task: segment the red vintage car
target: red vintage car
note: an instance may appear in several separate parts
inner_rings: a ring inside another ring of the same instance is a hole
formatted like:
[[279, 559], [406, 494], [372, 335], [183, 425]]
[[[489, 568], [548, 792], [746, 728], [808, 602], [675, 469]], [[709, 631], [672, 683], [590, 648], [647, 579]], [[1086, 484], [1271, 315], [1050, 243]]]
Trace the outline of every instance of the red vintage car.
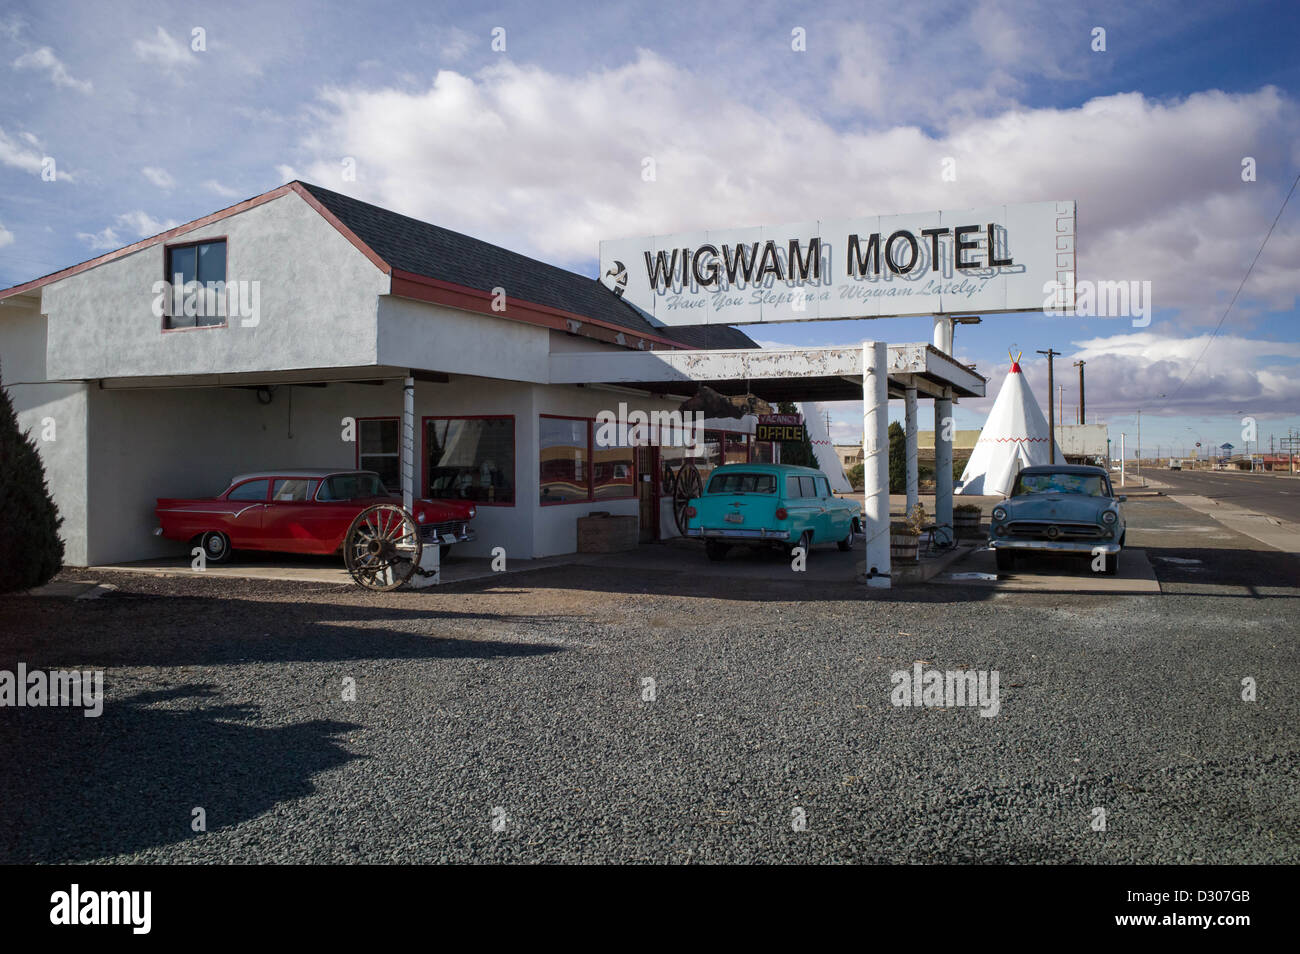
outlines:
[[[228, 562], [233, 550], [241, 549], [329, 555], [340, 550], [353, 519], [371, 505], [401, 501], [387, 490], [379, 476], [373, 472], [319, 469], [288, 469], [244, 474], [234, 478], [226, 491], [214, 498], [194, 499], [157, 498], [156, 514], [160, 525], [155, 534], [174, 540], [199, 543], [210, 563]], [[415, 500], [412, 509], [424, 545], [440, 544], [444, 558], [451, 545], [476, 538], [468, 523], [477, 515], [473, 503], [448, 500]]]

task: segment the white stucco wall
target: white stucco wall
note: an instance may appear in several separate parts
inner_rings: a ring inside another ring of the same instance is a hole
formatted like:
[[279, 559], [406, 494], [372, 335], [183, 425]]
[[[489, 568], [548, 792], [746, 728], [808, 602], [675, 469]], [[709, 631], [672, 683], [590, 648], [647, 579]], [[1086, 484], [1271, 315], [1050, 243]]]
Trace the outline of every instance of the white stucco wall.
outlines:
[[155, 283], [165, 278], [165, 251], [162, 243], [53, 283], [43, 289], [43, 309], [49, 320], [48, 377], [55, 380], [182, 374], [224, 373], [375, 365], [377, 296], [387, 292], [389, 279], [296, 193], [289, 193], [261, 205], [184, 234], [176, 243], [227, 236], [227, 282], [257, 281], [260, 288], [260, 314], [256, 326], [248, 327], [232, 317], [228, 326], [166, 331], [152, 310]]
[[87, 548], [86, 514], [87, 480], [87, 387], [81, 383], [49, 383], [46, 379], [46, 323], [35, 303], [19, 297], [0, 304], [0, 375], [17, 415], [20, 429], [31, 433], [40, 454], [51, 495], [63, 519], [60, 532], [65, 548], [64, 562], [74, 565], [85, 565]]
[[549, 374], [549, 329], [521, 322], [405, 299], [385, 296], [378, 301], [378, 363], [437, 371], [534, 382], [546, 382]]

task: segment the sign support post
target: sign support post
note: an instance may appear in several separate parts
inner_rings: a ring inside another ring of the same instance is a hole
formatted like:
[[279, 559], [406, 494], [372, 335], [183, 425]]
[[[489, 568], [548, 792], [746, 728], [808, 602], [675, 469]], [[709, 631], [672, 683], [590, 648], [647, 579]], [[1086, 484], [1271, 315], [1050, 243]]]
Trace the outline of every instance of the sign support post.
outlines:
[[888, 343], [865, 341], [862, 346], [863, 413], [863, 436], [865, 568], [868, 588], [889, 588], [891, 584], [890, 552], [889, 548], [890, 516], [888, 458]]

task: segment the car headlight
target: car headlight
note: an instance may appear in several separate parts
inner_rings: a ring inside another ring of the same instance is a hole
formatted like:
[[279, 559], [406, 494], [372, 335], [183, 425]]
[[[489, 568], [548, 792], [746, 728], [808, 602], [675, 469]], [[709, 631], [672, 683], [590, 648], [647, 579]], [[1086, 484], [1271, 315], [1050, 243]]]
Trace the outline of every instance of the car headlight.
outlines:
[[992, 515], [995, 520], [1000, 522], [1005, 520], [1007, 516], [1007, 513], [1005, 509], [1001, 507], [995, 507], [992, 512]]
[[1102, 513], [1101, 518], [1102, 522], [1109, 526], [1113, 526], [1117, 521], [1117, 515], [1115, 511], [1109, 510]]
[[469, 518], [472, 519], [476, 516], [476, 512], [477, 512], [475, 507], [471, 507], [469, 511]]
[[423, 511], [416, 513], [416, 518], [417, 522], [423, 523], [425, 520], [425, 515]]

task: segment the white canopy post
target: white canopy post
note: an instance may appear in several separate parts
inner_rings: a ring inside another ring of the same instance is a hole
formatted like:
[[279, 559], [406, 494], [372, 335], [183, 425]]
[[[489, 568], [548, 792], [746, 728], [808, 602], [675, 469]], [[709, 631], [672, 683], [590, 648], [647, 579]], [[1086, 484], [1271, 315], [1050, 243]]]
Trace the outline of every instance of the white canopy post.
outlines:
[[888, 456], [888, 345], [884, 342], [864, 341], [862, 348], [861, 364], [863, 387], [863, 434], [865, 565], [868, 587], [890, 588], [890, 558], [889, 541], [890, 519]]
[[414, 378], [408, 375], [404, 382], [404, 399], [400, 453], [400, 461], [403, 508], [409, 512], [412, 510], [414, 498]]
[[919, 501], [918, 458], [917, 387], [909, 386], [905, 388], [905, 420], [904, 424], [906, 456], [906, 490], [907, 510], [909, 514]]
[[945, 389], [944, 396], [935, 399], [935, 519], [936, 524], [948, 527], [951, 535], [953, 523], [953, 427], [951, 390]]

